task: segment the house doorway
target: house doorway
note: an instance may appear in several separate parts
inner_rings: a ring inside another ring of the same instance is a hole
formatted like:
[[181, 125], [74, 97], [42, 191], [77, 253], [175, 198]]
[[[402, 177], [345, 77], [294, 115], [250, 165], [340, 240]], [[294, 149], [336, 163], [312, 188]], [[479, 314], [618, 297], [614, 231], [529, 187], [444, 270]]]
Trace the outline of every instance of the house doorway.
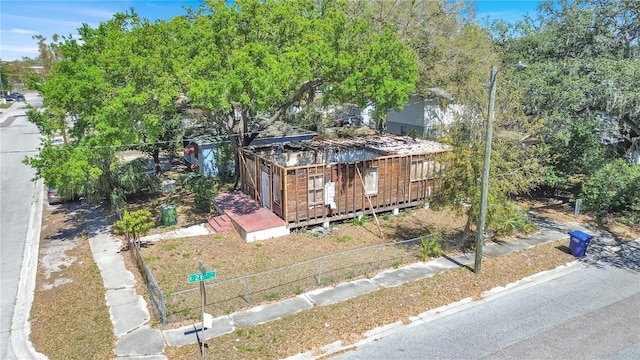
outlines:
[[269, 167], [263, 165], [261, 166], [260, 187], [260, 198], [263, 206], [271, 210], [271, 203], [270, 182], [271, 184], [270, 178], [270, 174]]

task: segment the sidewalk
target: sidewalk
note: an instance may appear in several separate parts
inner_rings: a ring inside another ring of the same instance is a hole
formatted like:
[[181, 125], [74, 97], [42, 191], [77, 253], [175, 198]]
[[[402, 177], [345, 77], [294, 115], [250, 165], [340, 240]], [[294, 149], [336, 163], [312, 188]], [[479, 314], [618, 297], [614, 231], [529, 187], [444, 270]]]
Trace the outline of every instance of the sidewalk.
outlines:
[[[88, 227], [91, 247], [95, 262], [100, 269], [107, 292], [106, 298], [114, 328], [114, 333], [118, 338], [115, 351], [118, 359], [166, 359], [163, 352], [165, 346], [181, 346], [197, 343], [199, 335], [194, 332], [194, 327], [200, 329], [202, 324], [196, 323], [176, 329], [160, 331], [149, 326], [150, 317], [143, 297], [135, 293], [133, 275], [125, 268], [122, 255], [118, 252], [122, 243], [111, 235], [108, 224], [94, 212], [89, 212]], [[384, 288], [398, 286], [405, 283], [430, 277], [436, 274], [463, 266], [468, 266], [474, 264], [474, 254], [470, 253], [452, 257], [444, 256], [433, 261], [416, 263], [396, 269], [384, 271], [370, 279], [362, 279], [308, 292], [292, 298], [219, 317], [213, 319], [211, 326], [204, 331], [204, 340], [211, 339], [234, 331], [239, 328], [244, 328], [275, 320], [287, 315], [297, 313], [313, 307], [329, 305]], [[540, 231], [532, 235], [507, 242], [489, 244], [484, 247], [484, 257], [495, 258], [555, 241], [569, 239], [568, 231], [579, 230], [594, 236], [589, 253], [596, 253], [600, 256], [615, 255], [621, 248], [609, 233], [598, 231], [577, 223], [568, 223], [562, 224], [547, 220], [537, 220]], [[198, 235], [203, 230], [196, 227], [190, 229], [174, 231], [165, 235], [171, 238]], [[566, 266], [552, 271], [553, 277], [564, 271], [570, 271], [571, 266]], [[315, 358], [311, 353], [296, 355], [298, 359]], [[161, 237], [156, 235], [145, 239], [149, 241], [158, 241]], [[505, 289], [493, 289], [498, 292]]]

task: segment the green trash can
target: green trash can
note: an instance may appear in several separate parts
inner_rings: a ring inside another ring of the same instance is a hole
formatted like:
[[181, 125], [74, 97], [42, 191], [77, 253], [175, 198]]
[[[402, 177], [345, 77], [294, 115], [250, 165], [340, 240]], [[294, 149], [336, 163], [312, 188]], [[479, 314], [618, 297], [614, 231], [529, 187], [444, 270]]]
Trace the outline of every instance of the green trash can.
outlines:
[[161, 205], [162, 222], [164, 226], [168, 226], [175, 225], [177, 222], [177, 213], [175, 205], [167, 204], [166, 204]]

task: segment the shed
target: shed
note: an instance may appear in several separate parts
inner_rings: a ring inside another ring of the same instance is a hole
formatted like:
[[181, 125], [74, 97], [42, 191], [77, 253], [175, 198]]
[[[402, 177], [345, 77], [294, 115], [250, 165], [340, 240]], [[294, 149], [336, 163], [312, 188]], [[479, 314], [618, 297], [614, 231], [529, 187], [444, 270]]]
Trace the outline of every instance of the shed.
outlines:
[[250, 146], [242, 149], [240, 159], [240, 176], [241, 190], [285, 221], [292, 228], [348, 219], [361, 215], [394, 210], [414, 206], [426, 202], [438, 187], [438, 173], [444, 168], [442, 154], [448, 150], [447, 146], [436, 142], [404, 136], [388, 135], [372, 135], [349, 138], [315, 139], [308, 142], [296, 142], [264, 146]]

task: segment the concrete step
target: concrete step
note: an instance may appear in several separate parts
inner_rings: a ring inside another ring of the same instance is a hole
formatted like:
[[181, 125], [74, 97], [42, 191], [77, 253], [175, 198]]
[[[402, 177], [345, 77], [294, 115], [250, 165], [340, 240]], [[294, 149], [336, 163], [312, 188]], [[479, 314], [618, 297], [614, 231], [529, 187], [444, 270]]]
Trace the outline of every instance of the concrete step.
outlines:
[[232, 222], [230, 218], [226, 215], [221, 215], [215, 217], [208, 220], [209, 225], [210, 225], [215, 233], [218, 233], [232, 230], [234, 227]]

